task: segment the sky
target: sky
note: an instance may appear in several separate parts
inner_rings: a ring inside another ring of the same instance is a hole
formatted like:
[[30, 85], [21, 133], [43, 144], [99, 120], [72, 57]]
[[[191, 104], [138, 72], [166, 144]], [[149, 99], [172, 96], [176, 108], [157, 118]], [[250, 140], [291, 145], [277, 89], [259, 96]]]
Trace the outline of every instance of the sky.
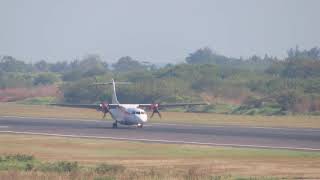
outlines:
[[78, 59], [90, 54], [99, 54], [103, 60], [114, 62], [123, 56], [130, 56], [137, 60], [157, 63], [180, 62], [191, 53], [200, 48], [209, 47], [218, 53], [231, 57], [248, 57], [254, 55], [264, 56], [266, 53], [280, 58], [285, 56], [288, 49], [297, 45], [302, 49], [308, 49], [320, 45], [320, 10], [320, 1], [316, 0], [157, 0], [25, 0], [0, 0], [0, 55], [9, 55], [28, 62], [34, 62], [43, 59], [53, 62], [57, 61]]

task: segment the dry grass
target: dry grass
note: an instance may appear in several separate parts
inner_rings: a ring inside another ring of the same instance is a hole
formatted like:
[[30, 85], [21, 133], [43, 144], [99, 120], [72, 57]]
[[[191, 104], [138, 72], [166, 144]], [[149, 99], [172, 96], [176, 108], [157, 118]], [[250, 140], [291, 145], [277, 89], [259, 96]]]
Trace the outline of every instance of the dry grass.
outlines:
[[[228, 115], [208, 113], [195, 113], [173, 112], [162, 112], [163, 118], [159, 119], [156, 115], [150, 122], [175, 123], [195, 123], [200, 124], [223, 125], [257, 126], [276, 127], [316, 128], [320, 128], [320, 116], [297, 115], [295, 116], [257, 116], [235, 115]], [[0, 116], [17, 116], [40, 117], [70, 118], [75, 119], [101, 119], [102, 114], [94, 110], [88, 109], [67, 108], [63, 107], [44, 106], [36, 105], [25, 105], [10, 103], [0, 103]], [[112, 119], [108, 115], [107, 119]]]
[[63, 118], [73, 118], [78, 119], [76, 118], [85, 119], [101, 119], [101, 113], [91, 109], [85, 109], [69, 108], [53, 106], [41, 105], [27, 105], [12, 103], [0, 103], [0, 116], [16, 116], [37, 117], [42, 117]]
[[[191, 168], [185, 173], [176, 173], [169, 169], [164, 173], [160, 171], [153, 169], [149, 169], [141, 171], [137, 171], [127, 170], [123, 173], [111, 174], [105, 174], [103, 175], [95, 173], [83, 171], [77, 171], [69, 173], [53, 173], [34, 171], [25, 172], [19, 171], [8, 171], [0, 172], [0, 180], [62, 180], [278, 180], [282, 179], [291, 180], [304, 179], [304, 177], [287, 177], [283, 178], [266, 176], [268, 177], [254, 176], [246, 177], [242, 176], [220, 175], [207, 175], [206, 172], [197, 168]], [[316, 179], [318, 178], [307, 178], [309, 180]]]
[[[127, 175], [117, 175], [117, 179], [128, 179], [128, 174], [135, 174], [136, 180], [140, 177], [149, 177], [152, 170], [154, 173], [164, 176], [159, 179], [183, 179], [186, 174], [193, 173], [204, 177], [208, 177], [212, 175], [253, 176], [263, 176], [286, 177], [320, 178], [320, 152], [307, 152], [282, 150], [248, 149], [215, 147], [190, 145], [160, 144], [103, 140], [51, 137], [20, 135], [0, 134], [0, 154], [14, 154], [18, 153], [34, 155], [37, 158], [43, 161], [55, 161], [60, 160], [73, 161], [77, 161], [81, 164], [91, 166], [101, 163], [118, 164], [124, 165], [127, 169]], [[9, 177], [11, 172], [1, 172], [0, 177]], [[55, 179], [56, 174], [52, 174], [53, 178], [37, 178], [40, 179]], [[15, 176], [20, 176], [18, 172]], [[69, 174], [63, 176], [69, 177]], [[145, 176], [141, 175], [148, 174]]]

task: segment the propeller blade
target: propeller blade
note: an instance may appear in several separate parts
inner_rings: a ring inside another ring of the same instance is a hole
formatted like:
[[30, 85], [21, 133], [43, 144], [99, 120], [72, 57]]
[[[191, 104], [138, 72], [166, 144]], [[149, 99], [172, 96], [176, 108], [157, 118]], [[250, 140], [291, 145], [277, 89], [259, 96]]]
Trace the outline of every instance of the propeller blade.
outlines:
[[100, 104], [101, 110], [103, 113], [103, 120], [105, 118], [107, 113], [109, 113], [109, 105], [106, 103], [103, 102]]
[[161, 118], [162, 118], [161, 114], [158, 110], [157, 112], [158, 116]]
[[162, 117], [160, 113], [158, 108], [159, 106], [159, 104], [152, 104], [151, 108], [150, 108], [152, 111], [152, 113], [150, 117], [151, 119], [154, 115], [154, 113], [157, 113], [160, 118]]
[[153, 111], [150, 117], [151, 119], [153, 117], [154, 113], [154, 111]]

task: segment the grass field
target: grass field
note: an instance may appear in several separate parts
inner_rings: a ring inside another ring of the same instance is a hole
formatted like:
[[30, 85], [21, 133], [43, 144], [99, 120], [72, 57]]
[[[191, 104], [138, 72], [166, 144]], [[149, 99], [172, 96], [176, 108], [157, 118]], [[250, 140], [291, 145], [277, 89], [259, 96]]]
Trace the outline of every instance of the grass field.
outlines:
[[[314, 128], [320, 128], [320, 116], [301, 115], [291, 116], [259, 116], [237, 115], [231, 115], [208, 113], [196, 113], [174, 112], [162, 112], [163, 119], [161, 119], [156, 116], [148, 122], [176, 123], [189, 123], [219, 125], [229, 125], [252, 126], [279, 127]], [[102, 113], [94, 110], [88, 109], [67, 108], [63, 107], [57, 107], [42, 105], [26, 105], [11, 103], [0, 103], [0, 116], [17, 116], [40, 117], [68, 118], [73, 119], [102, 119]], [[107, 120], [111, 120], [111, 116], [107, 116]]]
[[[198, 179], [221, 176], [225, 179], [238, 179], [236, 177], [257, 177], [257, 179], [264, 179], [263, 177], [287, 178], [292, 179], [296, 178], [300, 179], [307, 178], [316, 179], [320, 178], [320, 152], [308, 152], [284, 150], [249, 149], [216, 147], [189, 145], [165, 144], [155, 144], [149, 143], [85, 139], [35, 136], [23, 135], [0, 134], [0, 154], [15, 154], [19, 153], [33, 155], [38, 159], [51, 162], [64, 160], [65, 161], [77, 161], [80, 165], [84, 165], [89, 167], [102, 163], [123, 165], [126, 169], [126, 173], [113, 175], [119, 179], [131, 179], [127, 176], [136, 173], [135, 179], [185, 179], [191, 172], [191, 177]], [[0, 177], [8, 177], [8, 171], [0, 172]], [[149, 177], [151, 173], [158, 174], [156, 178]], [[21, 172], [22, 176], [28, 172]]]

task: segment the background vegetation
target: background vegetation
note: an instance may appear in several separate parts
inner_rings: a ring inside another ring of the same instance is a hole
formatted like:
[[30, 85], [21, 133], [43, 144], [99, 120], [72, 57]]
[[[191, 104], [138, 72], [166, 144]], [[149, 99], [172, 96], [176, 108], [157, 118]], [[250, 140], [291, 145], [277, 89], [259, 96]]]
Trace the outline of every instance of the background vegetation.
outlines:
[[[218, 54], [208, 48], [203, 48], [189, 54], [186, 58], [184, 63], [170, 64], [160, 67], [145, 61], [139, 61], [127, 56], [121, 57], [115, 64], [109, 64], [98, 55], [88, 55], [80, 60], [60, 61], [52, 63], [42, 60], [35, 63], [27, 63], [10, 56], [3, 56], [0, 60], [0, 101], [7, 101], [5, 90], [16, 88], [30, 88], [48, 86], [55, 88], [57, 93], [43, 94], [43, 96], [54, 96], [56, 100], [71, 103], [96, 103], [102, 101], [109, 101], [112, 93], [108, 87], [97, 87], [89, 85], [96, 81], [110, 81], [111, 77], [119, 81], [127, 81], [134, 82], [133, 85], [123, 85], [117, 89], [120, 102], [127, 103], [152, 103], [204, 101], [211, 102], [211, 106], [187, 110], [191, 111], [212, 112], [253, 115], [257, 114], [270, 115], [278, 115], [302, 113], [313, 114], [320, 114], [320, 49], [316, 47], [306, 50], [301, 50], [297, 47], [288, 50], [286, 58], [282, 59], [266, 55], [262, 58], [255, 55], [246, 59], [229, 57]], [[34, 101], [29, 99], [30, 103]]]

